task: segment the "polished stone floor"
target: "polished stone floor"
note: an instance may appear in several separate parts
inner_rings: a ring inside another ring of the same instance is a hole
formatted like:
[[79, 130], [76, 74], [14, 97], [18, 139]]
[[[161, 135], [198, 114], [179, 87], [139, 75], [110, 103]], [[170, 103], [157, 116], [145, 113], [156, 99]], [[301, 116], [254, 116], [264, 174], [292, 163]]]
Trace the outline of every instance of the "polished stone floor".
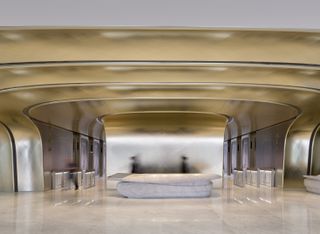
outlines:
[[51, 191], [40, 193], [24, 193], [12, 194], [0, 193], [0, 234], [13, 233], [33, 234], [40, 233], [75, 233], [79, 234], [102, 233], [132, 234], [183, 233], [197, 234], [208, 233], [256, 233], [260, 234], [267, 233], [320, 233], [320, 195], [313, 194], [302, 191], [284, 191], [275, 189], [247, 187], [243, 188], [235, 187], [228, 183], [224, 189], [215, 189], [212, 197], [203, 199], [128, 199], [121, 197], [112, 189], [106, 189], [101, 182], [99, 186], [87, 190]]

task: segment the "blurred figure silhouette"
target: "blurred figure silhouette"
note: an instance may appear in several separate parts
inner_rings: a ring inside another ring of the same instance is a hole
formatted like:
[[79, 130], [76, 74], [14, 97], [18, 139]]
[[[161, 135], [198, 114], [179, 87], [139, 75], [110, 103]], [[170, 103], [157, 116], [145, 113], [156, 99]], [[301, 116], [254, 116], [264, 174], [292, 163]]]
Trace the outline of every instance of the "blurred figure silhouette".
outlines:
[[183, 155], [181, 158], [182, 159], [181, 166], [181, 172], [184, 173], [189, 173], [190, 171], [188, 163], [188, 159], [187, 157]]
[[75, 188], [75, 190], [78, 190], [79, 188], [77, 176], [75, 172], [79, 171], [78, 170], [77, 164], [72, 160], [70, 160], [69, 164], [68, 162], [69, 177], [69, 181], [70, 181], [74, 184]]
[[138, 173], [140, 172], [139, 167], [140, 166], [139, 163], [137, 156], [132, 156], [131, 159], [131, 173]]

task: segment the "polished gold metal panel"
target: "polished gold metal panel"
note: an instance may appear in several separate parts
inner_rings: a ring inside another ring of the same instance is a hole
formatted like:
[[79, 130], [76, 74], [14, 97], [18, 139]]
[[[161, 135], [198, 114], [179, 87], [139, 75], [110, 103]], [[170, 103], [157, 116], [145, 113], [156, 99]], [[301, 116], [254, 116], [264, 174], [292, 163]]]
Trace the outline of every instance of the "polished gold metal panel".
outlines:
[[36, 64], [4, 65], [0, 67], [0, 76], [1, 80], [0, 87], [3, 90], [11, 88], [24, 87], [56, 85], [90, 84], [107, 82], [114, 83], [164, 83], [168, 84], [175, 83], [182, 85], [185, 83], [216, 83], [219, 90], [219, 83], [242, 84], [246, 84], [253, 88], [255, 85], [272, 86], [282, 86], [296, 88], [306, 88], [315, 89], [319, 88], [320, 66], [282, 65], [240, 63], [206, 62], [201, 62], [197, 63], [187, 62], [182, 63], [165, 61], [167, 62], [101, 62], [83, 63], [77, 62], [69, 64], [62, 63]]
[[148, 61], [157, 60], [166, 61], [170, 60], [181, 61], [242, 61], [300, 63], [315, 64], [320, 63], [319, 32], [315, 31], [304, 32], [288, 31], [252, 30], [227, 29], [223, 30], [205, 28], [199, 29], [184, 29], [120, 28], [72, 29], [72, 28], [59, 29], [55, 28], [49, 29], [27, 29], [26, 28], [0, 28], [0, 50], [4, 56], [0, 57], [0, 62], [4, 63], [17, 62], [46, 61], [70, 61], [117, 60], [133, 60]]
[[223, 134], [227, 120], [227, 117], [208, 113], [176, 112], [147, 112], [129, 113], [110, 115], [105, 115], [101, 117], [108, 136], [111, 134], [113, 135], [142, 134], [161, 134], [184, 135], [209, 135], [217, 129], [219, 129]]
[[[299, 112], [294, 108], [285, 105], [244, 101], [223, 99], [219, 100], [207, 98], [195, 98], [191, 99], [187, 98], [179, 99], [178, 97], [165, 99], [159, 98], [148, 98], [125, 99], [102, 99], [86, 101], [80, 100], [79, 101], [42, 105], [33, 107], [29, 112], [31, 117], [42, 121], [51, 123], [72, 130], [88, 134], [90, 124], [94, 123], [99, 124], [97, 117], [106, 115], [108, 117], [112, 116], [116, 119], [120, 114], [131, 113], [147, 113], [152, 112], [165, 115], [166, 113], [177, 112], [184, 114], [192, 113], [196, 114], [207, 113], [225, 115], [227, 119], [229, 115], [233, 117], [228, 119], [231, 127], [238, 121], [240, 125], [235, 126], [230, 133], [230, 137], [240, 133], [242, 134], [272, 125], [275, 123], [283, 121], [297, 116]], [[217, 126], [225, 125], [225, 120], [220, 124], [221, 120], [212, 122], [212, 126]], [[236, 113], [241, 110], [246, 110], [246, 113], [242, 113], [239, 117]], [[98, 95], [101, 86], [93, 88]], [[106, 89], [104, 87], [105, 95], [107, 95]], [[80, 106], [82, 113], [78, 110]], [[279, 111], [283, 114], [278, 115]], [[88, 86], [85, 90], [89, 90]], [[80, 123], [78, 119], [82, 119]], [[112, 120], [109, 124], [113, 124]], [[32, 93], [36, 94], [36, 91]], [[79, 116], [76, 118], [73, 116]]]

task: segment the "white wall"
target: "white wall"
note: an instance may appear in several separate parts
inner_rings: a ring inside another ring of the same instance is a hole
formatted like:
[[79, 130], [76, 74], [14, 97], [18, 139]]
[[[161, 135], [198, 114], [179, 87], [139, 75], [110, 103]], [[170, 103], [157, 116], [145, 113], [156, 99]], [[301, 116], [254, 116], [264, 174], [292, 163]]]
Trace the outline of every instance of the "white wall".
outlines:
[[223, 128], [220, 134], [213, 134], [210, 136], [201, 136], [197, 135], [193, 136], [189, 135], [151, 134], [124, 135], [110, 136], [106, 137], [107, 145], [107, 176], [117, 173], [127, 173], [131, 171], [130, 157], [137, 154], [144, 169], [152, 170], [148, 172], [180, 172], [181, 156], [184, 155], [188, 157], [189, 164], [194, 172], [211, 173], [222, 175], [223, 147]]
[[129, 0], [55, 0], [48, 1], [41, 0], [0, 0], [0, 25], [5, 26], [86, 26], [110, 26], [129, 25], [152, 26], [194, 26], [227, 27], [266, 28], [299, 28], [320, 29], [320, 13], [319, 15], [320, 4], [320, 0], [270, 0], [266, 1], [250, 0], [233, 1], [229, 0]]

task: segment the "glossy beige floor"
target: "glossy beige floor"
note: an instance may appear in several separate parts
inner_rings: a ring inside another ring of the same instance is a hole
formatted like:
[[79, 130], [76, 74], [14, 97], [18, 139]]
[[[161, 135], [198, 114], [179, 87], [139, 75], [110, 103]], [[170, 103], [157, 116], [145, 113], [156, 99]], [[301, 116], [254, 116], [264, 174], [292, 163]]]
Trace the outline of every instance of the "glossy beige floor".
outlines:
[[225, 185], [224, 189], [215, 190], [212, 197], [203, 199], [146, 199], [142, 200], [128, 199], [118, 196], [115, 190], [104, 188], [101, 184], [93, 189], [74, 191], [50, 191], [42, 193], [26, 193], [10, 194], [0, 193], [0, 233], [22, 233], [26, 234], [47, 233], [75, 233], [79, 234], [100, 233], [134, 234], [153, 233], [151, 234], [163, 233], [167, 234], [174, 233], [190, 233], [194, 234], [211, 233], [316, 233], [320, 233], [320, 196], [302, 191], [292, 191], [272, 190], [264, 188], [259, 189], [251, 187], [241, 188]]

